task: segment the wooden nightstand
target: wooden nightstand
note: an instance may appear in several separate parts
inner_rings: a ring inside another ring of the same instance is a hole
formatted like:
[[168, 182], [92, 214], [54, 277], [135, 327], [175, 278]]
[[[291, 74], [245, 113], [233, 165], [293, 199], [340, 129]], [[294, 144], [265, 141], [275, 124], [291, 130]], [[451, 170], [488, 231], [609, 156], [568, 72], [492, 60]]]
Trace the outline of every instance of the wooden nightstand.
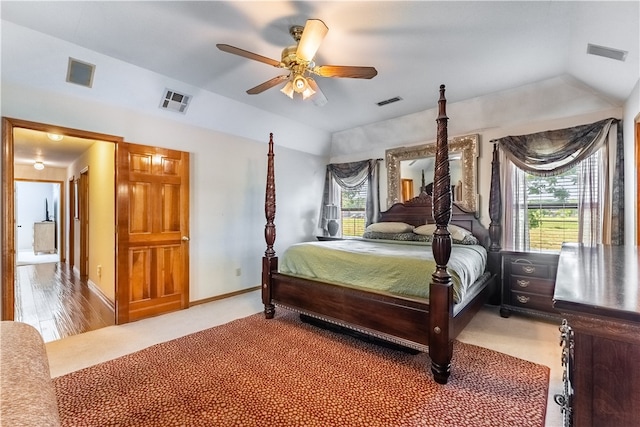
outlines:
[[557, 316], [560, 314], [553, 308], [553, 296], [559, 255], [554, 253], [512, 252], [502, 252], [502, 301], [500, 311], [501, 317], [509, 317], [512, 311], [534, 314], [551, 315]]

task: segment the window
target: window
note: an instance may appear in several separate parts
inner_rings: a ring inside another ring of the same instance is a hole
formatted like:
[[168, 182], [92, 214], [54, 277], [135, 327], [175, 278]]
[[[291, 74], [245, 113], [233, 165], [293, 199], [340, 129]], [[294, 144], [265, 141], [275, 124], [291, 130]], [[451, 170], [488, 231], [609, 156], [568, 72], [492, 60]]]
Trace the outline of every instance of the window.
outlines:
[[[576, 242], [589, 246], [600, 244], [624, 245], [624, 148], [620, 120], [609, 118], [594, 123], [524, 135], [508, 136], [493, 141], [499, 146], [504, 179], [502, 183], [503, 231], [503, 245], [506, 249], [518, 251], [539, 250], [558, 250], [563, 242]], [[542, 179], [537, 178], [545, 175], [554, 177]], [[533, 175], [526, 176], [524, 170]]]
[[558, 176], [546, 177], [539, 177], [526, 173], [524, 182], [527, 188], [527, 204], [526, 208], [528, 224], [530, 250], [559, 250], [563, 242], [578, 242], [578, 218], [577, 167]]
[[560, 251], [563, 242], [579, 242], [582, 227], [591, 228], [591, 222], [599, 219], [599, 204], [601, 188], [599, 168], [601, 152], [598, 151], [567, 171], [553, 176], [538, 176], [516, 169], [521, 178], [516, 180], [518, 187], [515, 192], [523, 195], [513, 207], [513, 214], [522, 217], [521, 226], [515, 231], [522, 234], [514, 240], [522, 242], [522, 249], [534, 251]]
[[362, 161], [327, 165], [326, 175], [318, 228], [321, 235], [335, 237], [362, 236], [365, 227], [377, 220], [380, 211], [379, 192], [378, 164], [381, 159], [370, 159]]
[[341, 202], [340, 207], [340, 215], [342, 234], [343, 237], [362, 237], [366, 224], [366, 217], [365, 213], [366, 207], [366, 202], [368, 189], [366, 181], [359, 189], [353, 190], [349, 190], [341, 189], [341, 193], [340, 198]]

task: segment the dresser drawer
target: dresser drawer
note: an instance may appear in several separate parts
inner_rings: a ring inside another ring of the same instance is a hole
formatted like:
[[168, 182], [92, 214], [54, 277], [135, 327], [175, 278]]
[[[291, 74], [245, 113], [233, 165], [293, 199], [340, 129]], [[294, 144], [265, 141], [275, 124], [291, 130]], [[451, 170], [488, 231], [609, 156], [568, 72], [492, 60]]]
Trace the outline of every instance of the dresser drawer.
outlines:
[[553, 299], [558, 258], [558, 254], [535, 252], [503, 252], [502, 299], [500, 313], [502, 317], [509, 317], [511, 311], [517, 311], [543, 315], [556, 314], [553, 305]]
[[517, 292], [523, 292], [540, 295], [547, 297], [553, 297], [554, 287], [555, 283], [548, 279], [544, 279], [522, 276], [510, 276], [510, 290]]
[[511, 261], [511, 274], [516, 275], [533, 277], [542, 278], [551, 278], [555, 273], [555, 269], [553, 273], [551, 273], [550, 265], [531, 263], [530, 261], [523, 259], [517, 259]]
[[549, 311], [554, 312], [552, 298], [547, 296], [531, 294], [523, 292], [511, 292], [511, 305], [518, 307], [531, 309], [536, 310]]

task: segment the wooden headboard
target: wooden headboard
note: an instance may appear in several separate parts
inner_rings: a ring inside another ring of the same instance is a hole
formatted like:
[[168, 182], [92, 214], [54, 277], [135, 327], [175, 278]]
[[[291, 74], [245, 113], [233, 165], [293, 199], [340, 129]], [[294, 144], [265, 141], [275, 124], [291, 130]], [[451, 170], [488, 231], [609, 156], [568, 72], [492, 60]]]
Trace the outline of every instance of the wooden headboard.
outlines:
[[[431, 196], [423, 192], [418, 196], [403, 203], [397, 203], [391, 206], [387, 211], [381, 212], [379, 222], [404, 222], [416, 226], [435, 222], [433, 218], [432, 200]], [[489, 248], [490, 242], [488, 229], [476, 218], [474, 214], [463, 210], [454, 203], [452, 206], [452, 214], [450, 223], [459, 226], [468, 230], [480, 241], [483, 246]]]

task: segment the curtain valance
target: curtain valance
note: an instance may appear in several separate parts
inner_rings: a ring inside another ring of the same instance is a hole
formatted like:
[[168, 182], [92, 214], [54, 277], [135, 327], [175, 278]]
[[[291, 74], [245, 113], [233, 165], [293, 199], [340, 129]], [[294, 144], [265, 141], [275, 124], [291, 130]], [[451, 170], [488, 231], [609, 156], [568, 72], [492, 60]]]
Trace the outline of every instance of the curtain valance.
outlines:
[[372, 167], [375, 167], [375, 160], [365, 160], [362, 161], [327, 165], [327, 175], [331, 176], [342, 188], [352, 190], [360, 188], [366, 181]]
[[508, 158], [519, 168], [534, 175], [547, 176], [560, 174], [570, 169], [605, 145], [612, 125], [620, 121], [611, 117], [591, 124], [518, 136], [508, 136], [495, 140]]

